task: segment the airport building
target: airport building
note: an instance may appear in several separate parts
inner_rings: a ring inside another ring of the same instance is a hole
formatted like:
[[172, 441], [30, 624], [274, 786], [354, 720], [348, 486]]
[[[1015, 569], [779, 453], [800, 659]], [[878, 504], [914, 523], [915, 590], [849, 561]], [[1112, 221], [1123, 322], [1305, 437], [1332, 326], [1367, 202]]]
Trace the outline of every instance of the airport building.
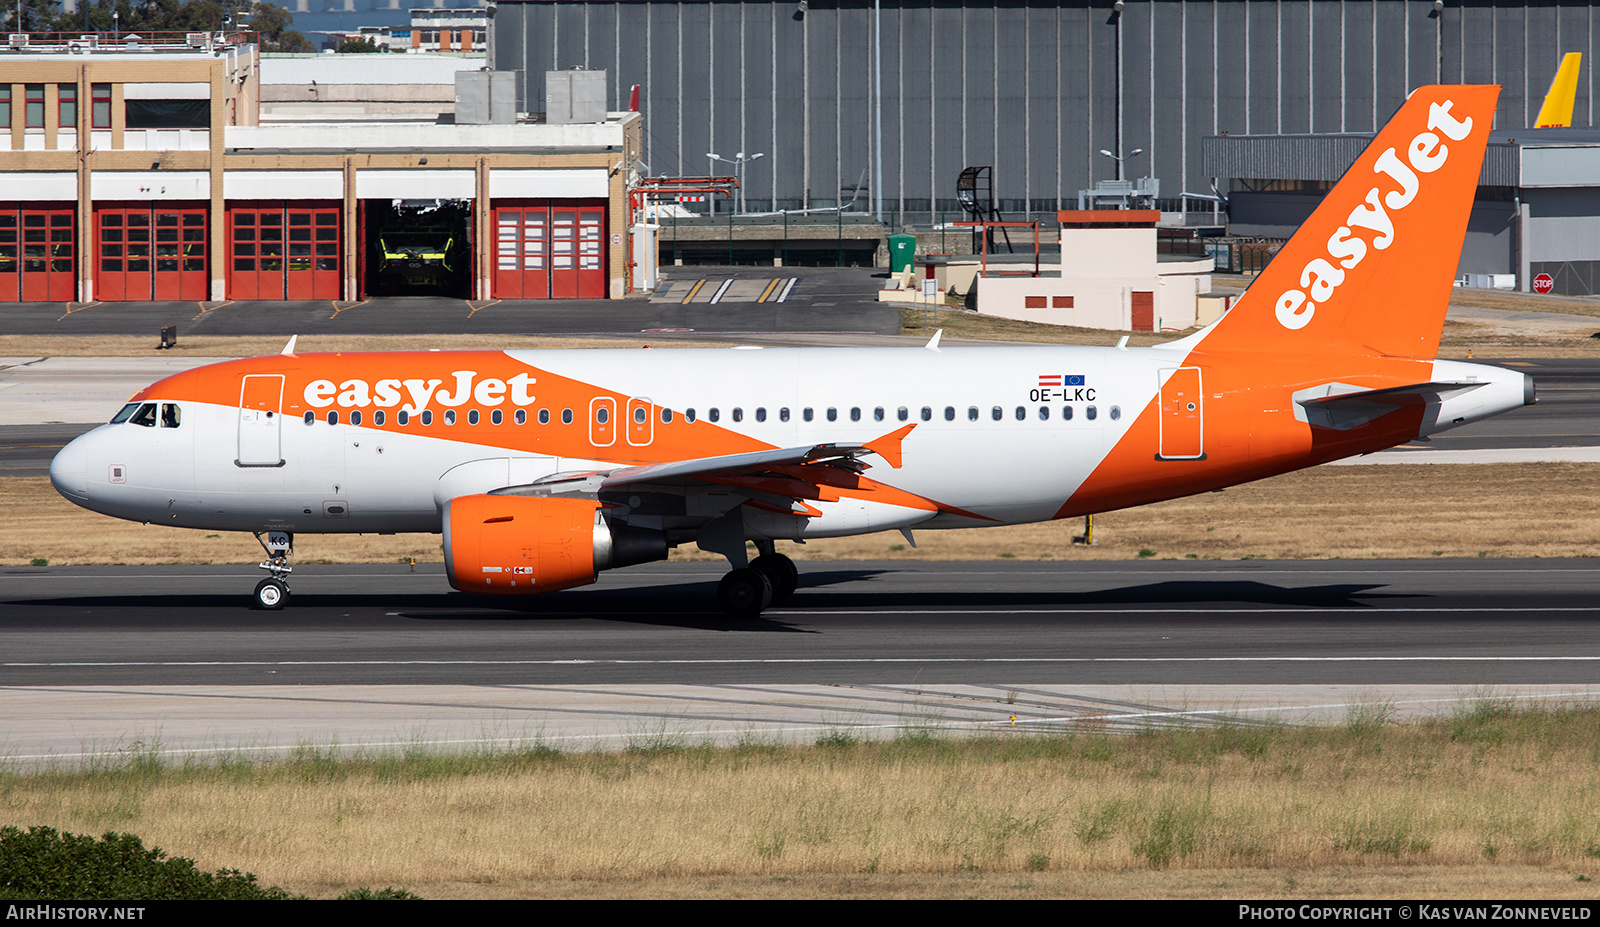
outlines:
[[[518, 71], [519, 109], [539, 112], [543, 71], [579, 67], [609, 71], [612, 109], [624, 108], [630, 86], [638, 83], [648, 128], [641, 156], [650, 174], [697, 175], [727, 170], [706, 156], [765, 155], [744, 165], [746, 210], [832, 208], [853, 198], [912, 224], [961, 217], [954, 184], [965, 166], [992, 165], [995, 196], [1005, 218], [1051, 221], [1058, 210], [1078, 208], [1078, 192], [1115, 178], [1160, 180], [1159, 208], [1169, 215], [1185, 208], [1182, 192], [1226, 194], [1232, 181], [1204, 163], [1204, 137], [1375, 132], [1416, 86], [1432, 83], [1500, 83], [1497, 128], [1512, 131], [1531, 125], [1564, 52], [1584, 52], [1574, 125], [1592, 125], [1596, 106], [1593, 70], [1600, 34], [1591, 4], [1552, 0], [1003, 0], [497, 0], [490, 18], [489, 56], [494, 69]], [[1194, 220], [1212, 223], [1211, 204], [1190, 200]]]
[[643, 132], [638, 112], [598, 112], [586, 121], [555, 125], [493, 119], [489, 74], [462, 80], [468, 113], [456, 106], [452, 121], [399, 115], [387, 120], [261, 118], [263, 62], [249, 33], [192, 33], [144, 36], [11, 35], [0, 57], [0, 301], [361, 299], [371, 295], [428, 292], [470, 298], [620, 298], [631, 289], [625, 166], [637, 158]]

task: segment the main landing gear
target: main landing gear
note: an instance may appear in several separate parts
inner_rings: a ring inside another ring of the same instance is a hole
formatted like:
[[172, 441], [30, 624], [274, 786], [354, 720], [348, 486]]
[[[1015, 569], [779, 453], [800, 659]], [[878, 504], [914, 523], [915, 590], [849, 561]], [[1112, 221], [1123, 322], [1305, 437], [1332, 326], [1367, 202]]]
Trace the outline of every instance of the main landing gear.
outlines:
[[268, 556], [257, 568], [269, 571], [270, 577], [259, 582], [254, 591], [254, 607], [266, 610], [279, 610], [289, 601], [290, 593], [287, 579], [292, 570], [288, 563], [288, 558], [292, 552], [292, 533], [270, 530], [264, 542], [260, 532], [253, 533]]
[[760, 555], [746, 567], [733, 569], [721, 580], [718, 590], [718, 604], [729, 617], [744, 619], [758, 617], [769, 605], [786, 600], [798, 587], [798, 570], [791, 559], [774, 551], [772, 541], [756, 541]]

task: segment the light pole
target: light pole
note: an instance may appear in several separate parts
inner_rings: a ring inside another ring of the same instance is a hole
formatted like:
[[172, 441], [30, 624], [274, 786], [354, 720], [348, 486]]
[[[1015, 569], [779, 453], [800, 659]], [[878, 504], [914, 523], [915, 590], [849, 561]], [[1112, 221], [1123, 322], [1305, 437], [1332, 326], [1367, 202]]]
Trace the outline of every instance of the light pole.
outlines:
[[715, 153], [707, 153], [707, 157], [712, 160], [735, 165], [737, 174], [738, 187], [736, 191], [735, 210], [736, 215], [742, 212], [742, 193], [744, 186], [745, 176], [744, 165], [764, 156], [764, 153], [756, 153], [748, 156], [742, 152], [738, 152], [733, 160], [725, 159]]
[[1124, 180], [1124, 162], [1143, 153], [1143, 149], [1136, 149], [1126, 156], [1120, 156], [1108, 150], [1103, 149], [1099, 152], [1105, 156], [1111, 158], [1117, 162], [1117, 175], [1116, 180], [1120, 181]]

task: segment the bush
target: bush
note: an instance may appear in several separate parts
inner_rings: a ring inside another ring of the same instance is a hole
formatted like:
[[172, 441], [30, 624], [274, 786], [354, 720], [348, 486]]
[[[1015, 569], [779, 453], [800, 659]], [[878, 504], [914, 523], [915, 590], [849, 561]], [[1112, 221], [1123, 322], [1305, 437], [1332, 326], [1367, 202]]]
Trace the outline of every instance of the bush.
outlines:
[[288, 900], [295, 897], [280, 888], [259, 886], [254, 875], [227, 868], [213, 873], [201, 872], [189, 858], [170, 858], [159, 848], [145, 848], [137, 835], [108, 833], [97, 841], [91, 837], [60, 832], [48, 827], [32, 827], [25, 833], [15, 827], [0, 828], [0, 900], [42, 899], [68, 901], [103, 900]]

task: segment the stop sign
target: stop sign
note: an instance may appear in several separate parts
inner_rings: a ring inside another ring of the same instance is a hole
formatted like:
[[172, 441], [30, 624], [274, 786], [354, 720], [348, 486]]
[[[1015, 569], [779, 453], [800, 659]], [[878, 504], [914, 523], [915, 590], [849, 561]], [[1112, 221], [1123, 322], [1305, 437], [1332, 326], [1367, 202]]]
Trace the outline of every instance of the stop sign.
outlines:
[[1547, 294], [1551, 292], [1553, 288], [1553, 279], [1548, 273], [1539, 273], [1533, 280], [1533, 289], [1536, 293]]

